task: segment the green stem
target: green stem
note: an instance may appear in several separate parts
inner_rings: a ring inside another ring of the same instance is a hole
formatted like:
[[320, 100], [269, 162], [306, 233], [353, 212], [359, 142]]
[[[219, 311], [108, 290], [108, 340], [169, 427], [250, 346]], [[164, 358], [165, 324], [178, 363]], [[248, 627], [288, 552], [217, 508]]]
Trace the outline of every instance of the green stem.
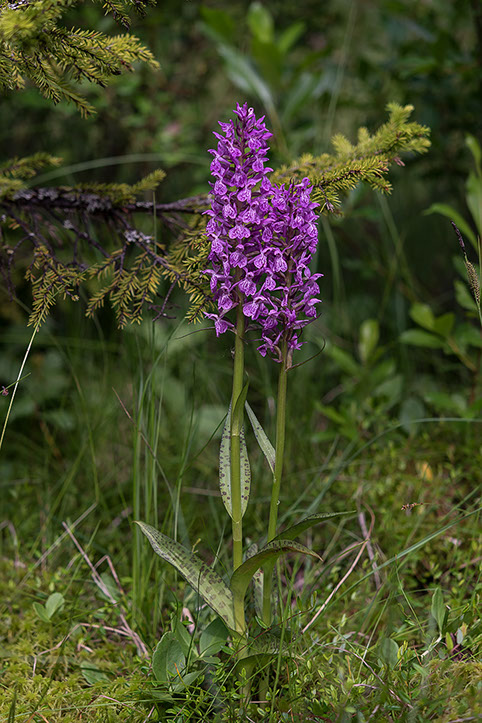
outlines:
[[[282, 350], [282, 360], [278, 383], [277, 413], [276, 422], [276, 445], [275, 464], [271, 496], [267, 543], [275, 538], [277, 525], [279, 498], [283, 466], [285, 441], [286, 411], [287, 373], [287, 344], [284, 340]], [[264, 565], [263, 588], [263, 613], [262, 617], [265, 624], [270, 625], [272, 618], [272, 608], [271, 601], [273, 573], [275, 562]]]
[[232, 396], [231, 405], [231, 438], [230, 442], [231, 456], [231, 490], [232, 512], [233, 556], [233, 570], [237, 569], [242, 563], [242, 517], [241, 494], [240, 447], [240, 438], [243, 421], [243, 407], [236, 408], [236, 403], [243, 387], [244, 364], [244, 318], [241, 301], [237, 308], [237, 318], [235, 344], [234, 366]]
[[[243, 405], [236, 405], [243, 388], [244, 364], [244, 328], [245, 324], [241, 297], [240, 295], [237, 311], [233, 380], [231, 407], [231, 426], [230, 449], [232, 521], [233, 551], [233, 570], [237, 569], [243, 562], [242, 510], [241, 497], [241, 478], [240, 443], [244, 412]], [[233, 598], [233, 609], [236, 632], [239, 636], [235, 644], [238, 660], [246, 656], [246, 629], [244, 605], [244, 597], [234, 593]], [[245, 690], [243, 694], [248, 695], [249, 691]]]

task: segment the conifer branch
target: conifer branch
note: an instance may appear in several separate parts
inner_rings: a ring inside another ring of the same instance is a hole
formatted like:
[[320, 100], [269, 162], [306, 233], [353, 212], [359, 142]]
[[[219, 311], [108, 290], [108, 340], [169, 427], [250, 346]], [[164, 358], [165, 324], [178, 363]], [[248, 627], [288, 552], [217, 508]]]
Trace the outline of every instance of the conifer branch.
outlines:
[[[83, 184], [76, 187], [28, 187], [35, 173], [49, 163], [58, 165], [59, 160], [42, 153], [25, 159], [13, 159], [0, 166], [0, 271], [9, 293], [13, 294], [13, 268], [27, 255], [26, 276], [31, 283], [33, 298], [31, 324], [41, 324], [58, 298], [78, 299], [80, 287], [88, 288], [87, 314], [91, 315], [109, 299], [120, 326], [140, 321], [145, 307], [153, 310], [157, 317], [166, 315], [170, 294], [175, 284], [182, 287], [190, 298], [189, 320], [196, 320], [213, 303], [205, 270], [210, 245], [204, 232], [209, 198], [207, 194], [163, 204], [137, 197], [156, 189], [166, 175], [160, 168], [134, 184]], [[392, 104], [389, 108], [389, 120], [371, 136], [366, 129], [360, 129], [356, 145], [339, 135], [333, 139], [334, 153], [318, 156], [306, 155], [275, 173], [273, 180], [284, 184], [308, 176], [315, 186], [314, 199], [320, 202], [319, 212], [326, 214], [340, 213], [343, 196], [362, 182], [381, 192], [390, 192], [389, 169], [393, 164], [404, 166], [400, 156], [407, 152], [424, 153], [429, 146], [428, 129], [409, 121], [411, 106], [402, 107]], [[154, 216], [159, 220], [160, 237], [155, 237], [141, 230], [145, 219]], [[163, 287], [163, 279], [169, 287], [162, 303], [156, 303]]]
[[[65, 27], [62, 23], [62, 17], [71, 6], [80, 4], [81, 0], [0, 0], [0, 88], [7, 90], [18, 90], [24, 88], [28, 80], [35, 85], [45, 97], [56, 103], [65, 100], [74, 104], [83, 116], [91, 115], [95, 111], [73, 84], [82, 81], [104, 86], [114, 77], [132, 68], [134, 62], [144, 62], [156, 69], [160, 66], [149, 50], [134, 36], [127, 34], [112, 37], [96, 31]], [[155, 4], [155, 0], [108, 0], [102, 4], [106, 12], [111, 12], [116, 20], [126, 29], [130, 28], [129, 11], [132, 7], [140, 14], [144, 14], [148, 6]]]

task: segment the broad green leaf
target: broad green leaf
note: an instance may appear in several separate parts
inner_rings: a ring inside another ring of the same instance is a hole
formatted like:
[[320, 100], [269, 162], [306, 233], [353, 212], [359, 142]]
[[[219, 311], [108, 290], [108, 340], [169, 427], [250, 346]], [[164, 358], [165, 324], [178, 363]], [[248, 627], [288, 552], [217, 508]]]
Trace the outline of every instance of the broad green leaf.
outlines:
[[463, 324], [458, 324], [453, 333], [453, 337], [458, 347], [465, 351], [469, 347], [482, 348], [482, 336], [479, 329], [472, 324], [468, 323], [461, 323]]
[[[119, 601], [121, 597], [120, 591], [113, 577], [110, 572], [104, 571], [100, 576], [102, 582], [99, 585], [97, 582], [97, 587], [99, 596], [108, 601], [112, 603], [112, 600]], [[108, 591], [108, 595], [104, 590], [105, 589]], [[105, 588], [103, 589], [103, 585]]]
[[379, 338], [379, 322], [375, 319], [367, 319], [360, 325], [360, 335], [358, 347], [360, 359], [365, 364], [371, 357], [377, 346]]
[[201, 657], [216, 655], [226, 643], [228, 631], [224, 623], [220, 618], [217, 618], [211, 622], [201, 634], [199, 646]]
[[171, 620], [171, 629], [173, 634], [178, 641], [186, 658], [190, 655], [196, 655], [196, 651], [190, 634], [180, 618], [175, 614]]
[[267, 43], [254, 36], [251, 41], [251, 52], [262, 77], [273, 90], [277, 89], [282, 85], [283, 73], [283, 57], [278, 45], [271, 41]]
[[402, 333], [399, 338], [402, 343], [412, 345], [429, 348], [443, 348], [446, 342], [440, 337], [428, 332], [417, 329], [410, 329], [403, 332]]
[[321, 560], [318, 554], [302, 545], [286, 539], [276, 539], [268, 544], [257, 553], [244, 561], [234, 572], [230, 581], [230, 586], [232, 593], [244, 599], [248, 586], [256, 571], [268, 562], [273, 562], [281, 555], [288, 552], [296, 552], [316, 557]]
[[47, 600], [45, 604], [45, 610], [48, 617], [50, 620], [54, 614], [62, 608], [65, 602], [64, 596], [60, 593], [52, 593]]
[[148, 539], [152, 547], [157, 554], [176, 568], [179, 572], [213, 610], [221, 617], [230, 629], [235, 629], [233, 606], [233, 600], [231, 591], [216, 572], [205, 564], [202, 560], [178, 543], [144, 522], [136, 521], [139, 526]]
[[346, 373], [351, 376], [357, 376], [361, 373], [361, 368], [358, 363], [354, 360], [352, 356], [337, 346], [327, 344], [326, 348], [326, 352], [338, 365]]
[[95, 664], [88, 661], [83, 661], [80, 666], [81, 671], [84, 678], [89, 685], [93, 685], [99, 682], [105, 682], [109, 680], [109, 677], [105, 673], [95, 666]]
[[441, 336], [445, 338], [449, 336], [452, 329], [454, 325], [455, 319], [455, 315], [451, 312], [442, 315], [436, 318], [434, 324], [433, 331]]
[[407, 397], [402, 403], [399, 414], [399, 420], [402, 427], [406, 433], [413, 435], [417, 432], [419, 425], [419, 420], [425, 416], [425, 408], [422, 402], [417, 397]]
[[271, 13], [259, 2], [255, 1], [249, 7], [247, 15], [247, 21], [253, 35], [260, 41], [264, 43], [271, 43], [274, 39], [274, 25]]
[[466, 416], [468, 407], [466, 398], [461, 394], [450, 394], [440, 391], [428, 391], [424, 393], [424, 401], [435, 408], [437, 412], [456, 414], [460, 416]]
[[154, 676], [158, 682], [167, 683], [182, 676], [186, 666], [186, 659], [181, 646], [175, 635], [170, 632], [166, 632], [161, 638], [154, 651], [152, 659], [152, 668]]
[[201, 16], [210, 29], [213, 30], [219, 40], [230, 42], [234, 41], [236, 26], [234, 21], [230, 14], [225, 11], [219, 9], [209, 8], [205, 6], [201, 6]]
[[391, 668], [395, 667], [398, 661], [398, 656], [399, 646], [393, 639], [389, 638], [383, 638], [380, 643], [379, 648], [380, 652], [380, 656], [385, 664]]
[[318, 402], [316, 405], [317, 410], [321, 412], [329, 419], [336, 423], [341, 425], [347, 423], [347, 417], [344, 411], [340, 412], [329, 405], [324, 405]]
[[285, 530], [274, 538], [276, 540], [292, 540], [306, 530], [314, 526], [331, 518], [355, 513], [354, 510], [345, 512], [313, 514], [305, 518], [299, 522]]
[[253, 94], [261, 100], [267, 111], [271, 114], [276, 112], [273, 96], [269, 87], [248, 61], [242, 53], [222, 42], [218, 47], [218, 51], [225, 61], [228, 74], [233, 83], [242, 90]]
[[46, 623], [50, 623], [50, 617], [48, 616], [44, 606], [38, 602], [34, 602], [33, 604], [33, 608], [35, 612], [42, 621]]
[[[470, 172], [466, 184], [466, 199], [467, 205], [470, 210], [478, 232], [482, 234], [482, 178]], [[474, 243], [475, 248], [477, 248], [476, 244]]]
[[437, 623], [439, 630], [440, 634], [443, 634], [444, 623], [446, 612], [446, 608], [443, 600], [443, 596], [442, 592], [440, 588], [436, 588], [432, 597], [431, 609], [431, 613], [433, 617]]
[[472, 230], [461, 214], [448, 204], [438, 203], [433, 203], [424, 213], [425, 215], [433, 213], [438, 213], [446, 217], [455, 223], [463, 235], [467, 237], [475, 247], [476, 242], [476, 238]]
[[280, 35], [277, 43], [280, 50], [283, 54], [286, 54], [304, 33], [307, 25], [302, 21], [298, 21], [290, 25], [286, 30], [284, 30]]
[[475, 137], [467, 133], [465, 139], [466, 145], [470, 150], [474, 158], [475, 164], [479, 174], [482, 157], [482, 152], [481, 147], [479, 143]]
[[455, 287], [456, 299], [460, 306], [467, 310], [472, 311], [475, 313], [477, 312], [477, 307], [476, 302], [474, 298], [467, 287], [466, 284], [459, 280], [455, 280]]
[[275, 461], [275, 450], [263, 429], [252, 409], [246, 401], [245, 406], [250, 421], [257, 441], [271, 469], [272, 473], [274, 473]]
[[410, 317], [418, 324], [426, 329], [430, 331], [434, 331], [435, 317], [430, 307], [426, 304], [418, 303], [414, 303], [410, 309]]
[[173, 693], [178, 693], [183, 691], [187, 687], [191, 685], [203, 675], [203, 670], [197, 670], [199, 671], [194, 671], [183, 676], [182, 675], [182, 680], [177, 676], [177, 683], [175, 678], [173, 681], [172, 687], [171, 689]]
[[[230, 434], [231, 428], [231, 405], [230, 405], [223, 430], [221, 439], [219, 457], [219, 485], [223, 503], [229, 515], [232, 519], [231, 473], [231, 438]], [[242, 426], [240, 438], [240, 462], [241, 484], [241, 511], [244, 516], [249, 499], [251, 482], [251, 473], [246, 444], [244, 428]]]

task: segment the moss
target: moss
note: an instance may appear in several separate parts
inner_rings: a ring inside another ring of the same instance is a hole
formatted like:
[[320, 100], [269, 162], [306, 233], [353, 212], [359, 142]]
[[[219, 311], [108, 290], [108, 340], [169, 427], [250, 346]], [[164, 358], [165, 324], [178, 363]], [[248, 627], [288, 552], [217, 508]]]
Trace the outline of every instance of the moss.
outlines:
[[[4, 614], [0, 616], [0, 656], [1, 660], [0, 705], [0, 721], [7, 721], [16, 696], [15, 715], [31, 717], [32, 722], [48, 719], [69, 721], [126, 721], [126, 709], [132, 721], [143, 721], [146, 715], [146, 707], [140, 702], [148, 686], [147, 672], [143, 671], [134, 644], [113, 633], [110, 639], [105, 630], [99, 629], [99, 610], [103, 625], [115, 627], [117, 612], [112, 606], [102, 605], [99, 609], [99, 602], [82, 581], [72, 580], [72, 570], [57, 569], [53, 575], [48, 572], [32, 575], [23, 586], [19, 584], [25, 576], [25, 570], [20, 571], [11, 562], [3, 560], [0, 564], [0, 594], [4, 603]], [[64, 594], [66, 601], [63, 610], [48, 623], [40, 621], [33, 607], [33, 602], [46, 600], [54, 580], [56, 590]], [[104, 673], [105, 679], [90, 686], [80, 666], [86, 663]], [[97, 627], [89, 627], [92, 622]]]

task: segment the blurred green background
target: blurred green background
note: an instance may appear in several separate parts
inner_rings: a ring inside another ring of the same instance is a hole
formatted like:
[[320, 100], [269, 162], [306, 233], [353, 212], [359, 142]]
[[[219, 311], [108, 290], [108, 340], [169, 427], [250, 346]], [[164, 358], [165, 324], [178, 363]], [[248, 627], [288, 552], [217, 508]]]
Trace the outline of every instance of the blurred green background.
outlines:
[[[441, 415], [473, 419], [480, 416], [480, 330], [456, 236], [445, 215], [425, 212], [434, 204], [450, 215], [447, 204], [465, 221], [474, 238], [479, 226], [482, 183], [477, 152], [481, 124], [482, 26], [480, 4], [466, 0], [402, 0], [252, 3], [162, 1], [131, 27], [162, 65], [159, 71], [140, 66], [104, 88], [83, 88], [98, 113], [84, 121], [72, 105], [54, 107], [33, 88], [5, 95], [0, 107], [0, 157], [24, 156], [41, 150], [64, 157], [64, 167], [40, 175], [39, 184], [54, 185], [92, 181], [133, 182], [160, 165], [168, 173], [155, 198], [163, 203], [207, 191], [212, 133], [220, 119], [227, 119], [236, 103], [248, 100], [274, 131], [270, 161], [274, 167], [305, 152], [316, 154], [330, 150], [330, 137], [339, 131], [353, 141], [359, 125], [373, 130], [385, 121], [388, 101], [414, 104], [413, 119], [432, 128], [432, 149], [391, 172], [394, 193], [387, 199], [361, 187], [346, 198], [344, 219], [321, 221], [317, 269], [324, 273], [322, 317], [307, 329], [302, 360], [327, 345], [322, 357], [298, 370], [291, 406], [293, 450], [340, 439], [357, 444], [394, 423], [401, 435], [413, 436], [419, 428], [416, 419]], [[229, 393], [230, 340], [200, 332], [166, 352], [168, 339], [179, 333], [174, 320], [119, 332], [108, 307], [92, 322], [84, 319], [82, 306], [60, 302], [37, 338], [24, 384], [14, 406], [2, 468], [6, 478], [19, 480], [19, 489], [9, 486], [9, 496], [48, 477], [54, 464], [62, 502], [81, 493], [82, 485], [69, 486], [74, 450], [80, 477], [87, 477], [89, 491], [109, 509], [109, 483], [114, 496], [130, 477], [130, 426], [111, 391], [114, 385], [134, 407], [142, 367], [156, 394], [162, 394], [164, 420], [157, 433], [165, 446], [166, 475], [179, 478], [180, 455], [174, 443], [184, 435], [181, 419], [191, 419], [189, 430], [200, 429], [197, 449], [206, 443], [221, 418]], [[1, 295], [0, 314], [4, 350], [0, 362], [0, 384], [13, 382], [30, 335], [24, 309]], [[120, 28], [96, 6], [81, 4], [66, 16], [65, 23], [115, 34]], [[275, 369], [269, 371], [253, 353], [250, 358], [253, 398], [274, 390]], [[216, 451], [208, 459], [195, 457], [189, 469], [214, 475]], [[30, 291], [18, 272], [19, 298], [28, 309]], [[111, 455], [126, 462], [114, 485]], [[179, 292], [172, 316], [182, 320], [185, 301]], [[148, 375], [162, 359], [163, 381]], [[115, 441], [116, 453], [108, 447], [121, 417], [123, 426]], [[41, 460], [44, 467], [34, 482], [31, 465]], [[78, 433], [91, 461], [84, 467]], [[477, 258], [469, 238], [466, 245], [472, 262]], [[94, 436], [102, 452], [94, 455]], [[206, 358], [211, 366], [200, 371]]]

